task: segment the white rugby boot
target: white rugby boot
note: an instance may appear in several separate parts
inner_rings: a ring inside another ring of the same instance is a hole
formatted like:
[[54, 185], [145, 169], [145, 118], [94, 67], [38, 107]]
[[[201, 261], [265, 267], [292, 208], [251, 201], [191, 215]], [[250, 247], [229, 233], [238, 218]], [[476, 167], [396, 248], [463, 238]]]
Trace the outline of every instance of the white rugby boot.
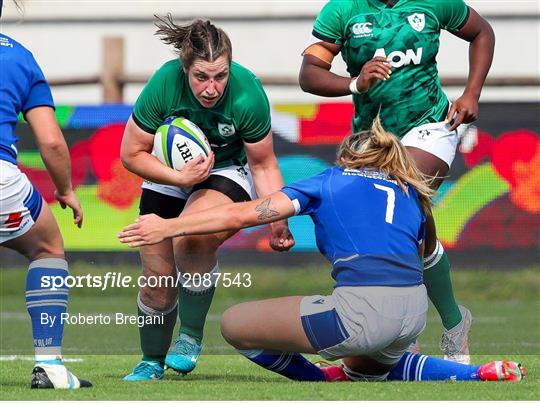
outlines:
[[465, 307], [460, 305], [459, 308], [462, 315], [462, 321], [450, 330], [444, 330], [441, 341], [441, 348], [444, 353], [444, 359], [451, 361], [468, 365], [470, 364], [469, 343], [469, 334], [473, 319], [470, 311]]

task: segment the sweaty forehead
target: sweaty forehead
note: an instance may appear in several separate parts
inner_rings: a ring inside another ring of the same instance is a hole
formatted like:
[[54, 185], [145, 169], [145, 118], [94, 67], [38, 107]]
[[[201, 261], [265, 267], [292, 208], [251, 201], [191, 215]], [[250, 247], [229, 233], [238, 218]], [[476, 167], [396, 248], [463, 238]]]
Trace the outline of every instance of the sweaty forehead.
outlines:
[[223, 56], [222, 56], [217, 59], [211, 62], [200, 59], [195, 59], [191, 66], [191, 70], [203, 72], [209, 74], [216, 74], [228, 70], [229, 66], [228, 60]]

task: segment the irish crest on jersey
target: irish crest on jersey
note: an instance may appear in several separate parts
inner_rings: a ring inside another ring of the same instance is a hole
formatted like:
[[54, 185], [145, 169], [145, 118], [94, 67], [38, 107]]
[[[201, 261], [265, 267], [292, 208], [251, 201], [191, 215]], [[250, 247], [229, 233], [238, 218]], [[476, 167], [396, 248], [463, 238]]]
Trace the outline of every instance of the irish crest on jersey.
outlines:
[[232, 135], [235, 134], [235, 128], [233, 124], [223, 123], [219, 122], [221, 123], [218, 123], [218, 130], [221, 136], [227, 137]]
[[409, 16], [408, 15], [408, 19], [409, 23], [413, 29], [419, 32], [420, 32], [424, 29], [425, 25], [425, 15], [422, 13], [415, 13]]

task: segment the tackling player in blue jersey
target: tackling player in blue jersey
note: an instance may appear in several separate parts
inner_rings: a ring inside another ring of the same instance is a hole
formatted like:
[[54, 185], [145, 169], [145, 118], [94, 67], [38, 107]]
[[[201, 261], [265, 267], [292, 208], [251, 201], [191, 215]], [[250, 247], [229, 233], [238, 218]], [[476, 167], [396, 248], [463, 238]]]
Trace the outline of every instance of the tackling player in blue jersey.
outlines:
[[[31, 388], [75, 388], [92, 386], [89, 382], [77, 378], [62, 365], [61, 348], [64, 327], [59, 317], [67, 311], [68, 289], [63, 287], [53, 291], [42, 286], [41, 280], [43, 276], [53, 276], [65, 278], [68, 274], [68, 265], [64, 256], [63, 241], [57, 224], [51, 211], [37, 190], [17, 166], [17, 138], [15, 127], [21, 112], [33, 130], [41, 156], [56, 187], [55, 197], [64, 209], [67, 205], [73, 211], [74, 223], [80, 228], [82, 224], [83, 214], [79, 201], [72, 188], [71, 181], [69, 151], [54, 115], [54, 104], [48, 84], [32, 53], [10, 37], [0, 34], [0, 245], [17, 251], [30, 260], [26, 281], [26, 305], [31, 318], [36, 360], [31, 382]], [[41, 322], [42, 315], [58, 320], [51, 324]]]
[[[331, 264], [335, 288], [330, 296], [292, 296], [238, 304], [226, 310], [221, 319], [221, 328], [224, 338], [242, 354], [259, 365], [294, 380], [305, 381], [380, 380], [522, 380], [523, 372], [520, 364], [507, 361], [492, 362], [483, 366], [467, 365], [405, 352], [425, 328], [428, 300], [422, 277], [422, 261], [426, 216], [429, 212], [433, 193], [399, 140], [383, 129], [378, 116], [371, 129], [352, 135], [345, 139], [339, 150], [337, 164], [318, 175], [284, 187], [281, 191], [255, 201], [225, 205], [173, 219], [162, 219], [155, 215], [141, 216], [136, 223], [126, 227], [119, 235], [121, 241], [135, 247], [159, 242], [166, 238], [195, 234], [204, 234], [268, 223], [296, 215], [310, 215], [314, 223], [318, 248]], [[317, 367], [297, 352], [317, 354], [328, 360], [342, 359], [342, 366]]]
[[[316, 95], [333, 97], [353, 94], [355, 113], [353, 120], [353, 131], [367, 129], [378, 113], [386, 128], [400, 138], [422, 172], [434, 178], [430, 186], [436, 190], [446, 178], [455, 155], [459, 137], [456, 129], [463, 123], [470, 123], [477, 119], [479, 97], [493, 58], [495, 38], [490, 24], [462, 0], [439, 0], [435, 1], [415, 0], [330, 0], [325, 5], [315, 21], [311, 37], [305, 49], [298, 81], [303, 90]], [[432, 215], [427, 215], [423, 278], [429, 297], [440, 315], [444, 329], [440, 343], [446, 359], [468, 364], [470, 360], [468, 338], [472, 322], [472, 314], [468, 309], [457, 304], [453, 291], [449, 259], [442, 245], [437, 239], [435, 223]], [[437, 57], [442, 29], [470, 42], [468, 79], [463, 95], [451, 104], [442, 88], [438, 76]], [[340, 52], [351, 77], [342, 77], [333, 73], [331, 67], [334, 58]]]

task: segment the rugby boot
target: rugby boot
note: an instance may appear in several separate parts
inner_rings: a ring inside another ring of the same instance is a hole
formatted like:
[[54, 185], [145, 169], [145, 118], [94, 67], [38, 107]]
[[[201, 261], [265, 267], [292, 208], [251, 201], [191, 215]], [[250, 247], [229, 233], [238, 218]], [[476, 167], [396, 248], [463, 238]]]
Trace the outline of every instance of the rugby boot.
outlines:
[[165, 359], [166, 368], [169, 368], [181, 374], [186, 375], [194, 369], [197, 363], [202, 347], [197, 341], [188, 335], [183, 333], [178, 337], [176, 338], [174, 346], [169, 351]]
[[524, 379], [526, 376], [525, 368], [520, 363], [509, 361], [494, 361], [486, 364], [482, 365], [478, 371], [478, 374], [481, 380], [488, 381], [503, 381], [518, 382]]
[[333, 365], [325, 361], [320, 360], [313, 363], [321, 369], [327, 382], [334, 382], [351, 381], [345, 373], [343, 369], [343, 365]]
[[32, 372], [31, 385], [31, 389], [75, 389], [89, 387], [93, 386], [90, 382], [78, 378], [74, 375], [63, 365], [59, 363], [41, 363], [37, 362]]
[[146, 361], [142, 360], [144, 361], [139, 362], [131, 373], [127, 375], [122, 379], [125, 381], [150, 381], [159, 380], [163, 379], [164, 375], [164, 368], [161, 362], [153, 361]]

